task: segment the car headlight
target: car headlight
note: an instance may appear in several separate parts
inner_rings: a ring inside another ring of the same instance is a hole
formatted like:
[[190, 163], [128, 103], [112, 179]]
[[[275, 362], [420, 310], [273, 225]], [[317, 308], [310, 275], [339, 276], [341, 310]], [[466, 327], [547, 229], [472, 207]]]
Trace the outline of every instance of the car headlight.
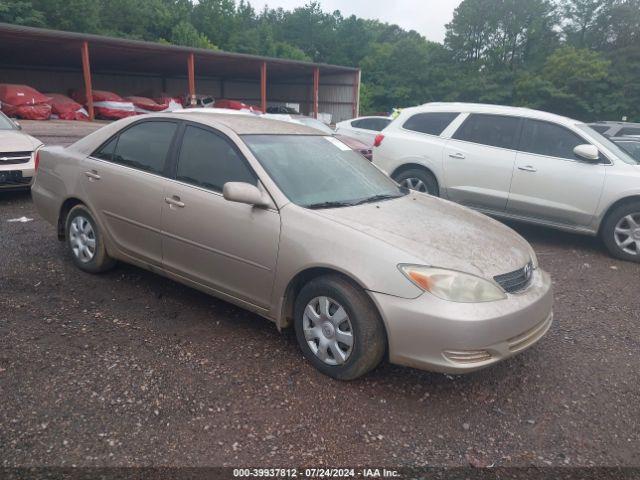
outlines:
[[442, 299], [454, 302], [467, 303], [474, 303], [495, 301], [507, 298], [504, 291], [492, 282], [474, 275], [446, 269], [414, 265], [402, 264], [398, 266], [402, 273], [413, 283], [420, 288]]

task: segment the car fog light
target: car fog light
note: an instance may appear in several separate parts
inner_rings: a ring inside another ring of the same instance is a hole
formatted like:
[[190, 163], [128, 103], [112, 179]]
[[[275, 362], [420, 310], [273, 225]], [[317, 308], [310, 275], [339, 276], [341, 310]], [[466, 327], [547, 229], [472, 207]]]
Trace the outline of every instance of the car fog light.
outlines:
[[456, 363], [465, 363], [467, 364], [484, 362], [491, 359], [492, 357], [491, 353], [485, 350], [444, 350], [443, 355], [449, 360]]

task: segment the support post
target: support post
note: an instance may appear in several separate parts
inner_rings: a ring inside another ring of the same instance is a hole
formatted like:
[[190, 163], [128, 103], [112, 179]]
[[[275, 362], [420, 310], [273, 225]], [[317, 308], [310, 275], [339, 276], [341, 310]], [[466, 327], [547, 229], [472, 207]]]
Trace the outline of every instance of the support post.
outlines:
[[361, 71], [359, 68], [354, 75], [354, 82], [353, 95], [354, 93], [353, 102], [353, 107], [352, 118], [357, 118], [359, 115], [359, 105], [360, 93], [361, 75]]
[[319, 79], [320, 73], [318, 67], [315, 67], [313, 73], [313, 118], [318, 118], [319, 98]]
[[188, 63], [187, 61], [188, 71], [188, 82], [189, 98], [188, 105], [195, 105], [195, 98], [196, 94], [195, 85], [195, 65], [194, 54], [190, 53], [188, 57]]
[[263, 61], [261, 65], [260, 75], [261, 83], [261, 109], [263, 113], [266, 113], [267, 107], [267, 66], [266, 61]]
[[81, 53], [83, 73], [86, 101], [87, 99], [87, 107], [90, 121], [93, 121], [95, 117], [93, 102], [91, 73], [90, 64], [88, 42], [84, 40], [81, 47]]

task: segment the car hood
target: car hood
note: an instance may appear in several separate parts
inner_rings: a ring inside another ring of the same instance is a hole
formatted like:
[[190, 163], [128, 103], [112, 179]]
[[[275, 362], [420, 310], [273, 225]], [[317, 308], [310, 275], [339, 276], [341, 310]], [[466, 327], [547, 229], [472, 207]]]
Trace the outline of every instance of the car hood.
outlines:
[[419, 193], [412, 193], [401, 198], [358, 206], [315, 211], [322, 216], [376, 238], [409, 254], [408, 262], [418, 260], [421, 264], [471, 273], [489, 278], [514, 271], [523, 267], [531, 260], [532, 250], [528, 243], [510, 228], [486, 216], [451, 202]]
[[29, 135], [16, 130], [0, 130], [0, 152], [11, 152], [32, 151], [36, 149], [36, 148], [43, 143]]

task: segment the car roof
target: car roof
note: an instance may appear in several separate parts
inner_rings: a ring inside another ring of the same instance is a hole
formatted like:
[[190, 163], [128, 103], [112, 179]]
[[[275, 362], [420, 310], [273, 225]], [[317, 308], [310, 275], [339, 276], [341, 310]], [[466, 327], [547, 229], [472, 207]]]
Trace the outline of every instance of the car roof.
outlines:
[[640, 123], [631, 122], [615, 121], [596, 121], [598, 122], [594, 122], [590, 123], [590, 125], [594, 125], [611, 126], [609, 127], [618, 126], [622, 127], [631, 126], [640, 126]]
[[621, 136], [609, 137], [609, 140], [616, 142], [620, 141], [623, 142], [632, 142], [639, 143], [640, 141], [640, 135], [630, 135], [628, 136]]
[[227, 113], [186, 113], [183, 111], [178, 114], [163, 114], [159, 115], [153, 114], [147, 116], [152, 117], [158, 117], [186, 119], [214, 127], [222, 125], [232, 130], [238, 135], [259, 134], [286, 135], [318, 135], [319, 131], [301, 124], [278, 120], [264, 117], [252, 114], [242, 115], [231, 115]]
[[406, 116], [406, 113], [435, 112], [450, 112], [473, 113], [479, 113], [499, 115], [508, 115], [549, 121], [556, 123], [573, 125], [582, 122], [566, 117], [542, 111], [527, 108], [488, 104], [453, 102], [433, 102], [414, 107], [403, 109], [402, 116]]
[[132, 123], [143, 121], [151, 121], [155, 119], [167, 119], [186, 120], [216, 128], [226, 127], [239, 135], [261, 134], [266, 135], [295, 135], [326, 136], [323, 132], [301, 124], [270, 119], [255, 115], [231, 115], [227, 113], [204, 113], [192, 112], [186, 113], [182, 111], [178, 113], [164, 113], [146, 114], [142, 116], [136, 116], [125, 118], [109, 124], [84, 137], [68, 147], [68, 149], [90, 154], [111, 137]]

